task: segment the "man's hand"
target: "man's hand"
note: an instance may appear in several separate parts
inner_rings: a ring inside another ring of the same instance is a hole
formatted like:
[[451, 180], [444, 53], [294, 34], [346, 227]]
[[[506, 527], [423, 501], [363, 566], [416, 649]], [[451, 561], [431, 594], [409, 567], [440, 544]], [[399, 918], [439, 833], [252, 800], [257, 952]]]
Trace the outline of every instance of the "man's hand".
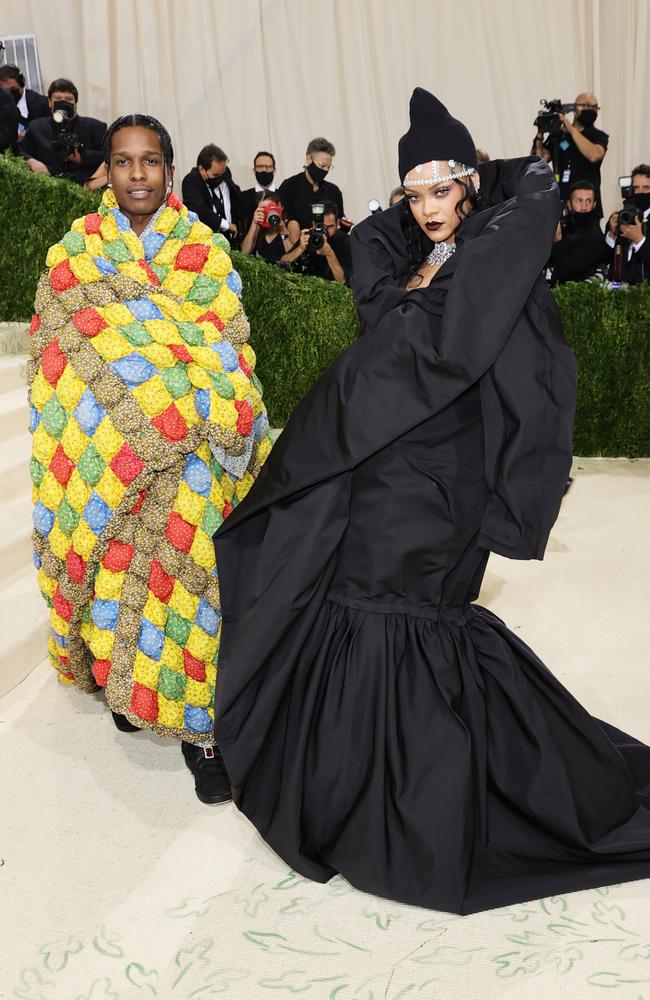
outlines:
[[558, 116], [562, 124], [562, 130], [570, 134], [574, 131], [575, 125], [569, 121], [566, 115], [559, 113]]
[[33, 172], [41, 173], [46, 175], [50, 175], [50, 172], [47, 166], [43, 163], [34, 158], [27, 159], [27, 164]]
[[641, 241], [644, 237], [644, 235], [641, 223], [637, 220], [634, 224], [627, 224], [621, 225], [621, 234], [635, 244]]
[[554, 243], [562, 240], [562, 230], [561, 225], [562, 224], [558, 223], [554, 239]]
[[75, 149], [74, 151], [69, 154], [67, 158], [66, 157], [67, 162], [80, 166], [82, 163], [81, 157], [79, 149]]
[[232, 223], [228, 225], [228, 230], [232, 235], [232, 236], [236, 237], [238, 233], [238, 230], [236, 224]]
[[306, 251], [307, 247], [311, 230], [309, 229], [302, 229], [300, 237], [299, 244], [301, 251]]
[[328, 257], [333, 253], [332, 249], [326, 237], [324, 237], [324, 241], [323, 245], [320, 249], [316, 251], [317, 255], [321, 256]]
[[619, 213], [618, 211], [611, 214], [608, 223], [608, 232], [611, 232], [613, 236], [616, 231], [618, 223], [618, 217]]

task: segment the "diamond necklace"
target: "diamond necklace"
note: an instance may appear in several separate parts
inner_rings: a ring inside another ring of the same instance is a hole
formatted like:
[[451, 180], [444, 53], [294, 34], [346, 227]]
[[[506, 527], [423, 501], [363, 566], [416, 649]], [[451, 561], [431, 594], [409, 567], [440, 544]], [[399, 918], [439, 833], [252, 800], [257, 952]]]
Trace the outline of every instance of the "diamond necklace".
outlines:
[[426, 258], [426, 262], [431, 265], [443, 264], [454, 254], [456, 247], [455, 243], [438, 242], [434, 244], [433, 249]]

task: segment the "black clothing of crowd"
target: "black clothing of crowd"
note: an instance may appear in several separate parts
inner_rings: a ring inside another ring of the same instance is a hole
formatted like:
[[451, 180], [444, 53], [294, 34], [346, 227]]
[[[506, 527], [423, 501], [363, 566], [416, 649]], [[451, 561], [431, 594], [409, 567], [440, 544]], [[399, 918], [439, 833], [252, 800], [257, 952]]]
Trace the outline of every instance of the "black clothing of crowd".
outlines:
[[[233, 246], [273, 263], [330, 280], [350, 281], [351, 259], [348, 231], [338, 225], [344, 218], [343, 192], [327, 177], [335, 154], [334, 146], [320, 136], [308, 143], [305, 168], [275, 186], [276, 161], [272, 153], [259, 152], [254, 161], [255, 184], [243, 191], [232, 177], [226, 153], [213, 143], [205, 146], [182, 183], [183, 201], [209, 227], [224, 234]], [[566, 210], [554, 244], [547, 274], [553, 283], [588, 280], [596, 275], [629, 285], [650, 281], [650, 166], [642, 164], [634, 168], [629, 199], [639, 211], [635, 225], [618, 227], [616, 211], [610, 216], [604, 236], [600, 224], [603, 214], [600, 190], [600, 167], [609, 146], [609, 136], [594, 125], [599, 109], [593, 94], [578, 96], [573, 124], [562, 114], [562, 136], [553, 143], [538, 131], [533, 150], [553, 164]], [[73, 83], [61, 77], [51, 83], [46, 97], [26, 87], [24, 78], [18, 66], [0, 66], [0, 150], [13, 149], [34, 170], [66, 178], [89, 187], [103, 187], [103, 143], [107, 123], [77, 114], [78, 91]], [[325, 205], [325, 246], [316, 252], [306, 236], [315, 224], [314, 205]], [[257, 208], [271, 199], [281, 208], [282, 220], [277, 227], [267, 227]]]
[[[11, 149], [26, 160], [32, 170], [66, 178], [82, 185], [87, 184], [103, 165], [103, 141], [107, 126], [105, 122], [77, 114], [78, 91], [73, 82], [60, 77], [50, 84], [47, 97], [26, 88], [24, 78], [19, 68], [11, 65], [0, 66], [0, 150]], [[106, 182], [99, 177], [97, 187]]]
[[[229, 169], [227, 154], [219, 147], [210, 143], [199, 152], [196, 165], [184, 178], [182, 184], [183, 201], [212, 231], [222, 232], [233, 246], [248, 254], [253, 253], [270, 263], [289, 266], [303, 273], [347, 283], [351, 274], [351, 257], [348, 232], [338, 226], [344, 212], [342, 191], [326, 178], [336, 150], [328, 140], [320, 137], [309, 142], [304, 170], [286, 179], [278, 188], [275, 183], [276, 162], [272, 153], [261, 151], [254, 158], [255, 185], [243, 191], [235, 182]], [[314, 205], [321, 205], [325, 211], [321, 226], [323, 238], [321, 249], [312, 248], [308, 234], [316, 224]], [[261, 207], [273, 209], [275, 203], [275, 224], [270, 226]]]

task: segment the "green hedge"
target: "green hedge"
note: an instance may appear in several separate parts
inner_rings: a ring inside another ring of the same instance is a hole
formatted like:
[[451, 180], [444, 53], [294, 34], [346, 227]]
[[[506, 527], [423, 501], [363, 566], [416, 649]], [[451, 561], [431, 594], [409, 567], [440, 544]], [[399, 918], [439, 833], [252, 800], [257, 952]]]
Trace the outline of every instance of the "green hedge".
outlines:
[[19, 321], [31, 318], [37, 282], [45, 266], [45, 259], [48, 248], [63, 236], [75, 218], [96, 211], [101, 195], [97, 192], [90, 192], [74, 183], [31, 172], [21, 160], [5, 153], [0, 159], [0, 321]]
[[[614, 292], [589, 284], [572, 284], [559, 287], [554, 293], [563, 318], [567, 338], [577, 354], [580, 366], [574, 448], [577, 455], [650, 456], [650, 285]], [[242, 276], [244, 305], [251, 324], [251, 340], [258, 357], [258, 369], [272, 425], [282, 426], [301, 397], [333, 358], [356, 338], [357, 318], [352, 296], [348, 288], [318, 279], [293, 275], [251, 257], [233, 253], [234, 264]], [[48, 247], [62, 236], [73, 219], [95, 209], [100, 197], [65, 181], [31, 174], [22, 163], [7, 155], [0, 158], [0, 320], [26, 320], [31, 314], [35, 289]]]

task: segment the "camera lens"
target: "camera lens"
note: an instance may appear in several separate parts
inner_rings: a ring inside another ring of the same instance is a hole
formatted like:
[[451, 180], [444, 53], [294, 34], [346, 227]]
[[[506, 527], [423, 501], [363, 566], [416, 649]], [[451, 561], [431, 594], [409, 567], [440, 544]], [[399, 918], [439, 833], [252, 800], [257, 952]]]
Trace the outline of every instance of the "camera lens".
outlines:
[[310, 232], [308, 244], [309, 249], [318, 250], [323, 246], [325, 241], [323, 233], [320, 230], [316, 229]]

